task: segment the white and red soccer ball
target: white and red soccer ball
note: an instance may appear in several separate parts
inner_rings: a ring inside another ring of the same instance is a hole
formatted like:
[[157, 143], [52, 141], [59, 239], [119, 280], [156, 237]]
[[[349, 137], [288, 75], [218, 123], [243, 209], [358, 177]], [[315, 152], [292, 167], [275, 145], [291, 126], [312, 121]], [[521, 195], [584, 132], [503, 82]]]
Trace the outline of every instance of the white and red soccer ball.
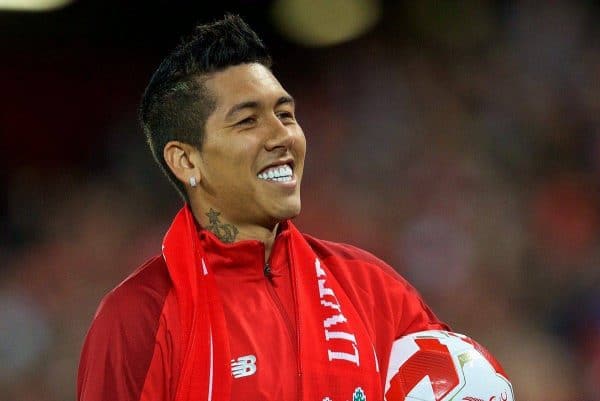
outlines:
[[403, 337], [393, 343], [385, 387], [385, 401], [514, 401], [513, 389], [502, 367], [488, 351], [469, 337], [455, 333], [437, 330], [414, 333]]

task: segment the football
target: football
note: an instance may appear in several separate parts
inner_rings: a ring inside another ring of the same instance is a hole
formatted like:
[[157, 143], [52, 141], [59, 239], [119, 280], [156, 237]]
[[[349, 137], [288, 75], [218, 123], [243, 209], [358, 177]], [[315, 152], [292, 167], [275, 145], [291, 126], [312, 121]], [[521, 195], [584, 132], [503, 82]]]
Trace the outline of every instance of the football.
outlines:
[[395, 341], [391, 351], [385, 387], [385, 400], [392, 401], [515, 401], [512, 386], [501, 366], [487, 350], [470, 338], [461, 334], [438, 330], [432, 330], [410, 334]]

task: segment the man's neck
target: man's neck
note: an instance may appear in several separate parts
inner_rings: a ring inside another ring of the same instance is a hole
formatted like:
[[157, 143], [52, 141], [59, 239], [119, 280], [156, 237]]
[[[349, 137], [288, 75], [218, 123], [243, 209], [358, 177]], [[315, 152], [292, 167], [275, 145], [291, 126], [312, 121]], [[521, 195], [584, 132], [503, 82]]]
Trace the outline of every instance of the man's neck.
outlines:
[[210, 231], [224, 243], [232, 243], [244, 240], [257, 240], [263, 243], [265, 248], [265, 261], [270, 255], [277, 232], [278, 224], [275, 224], [272, 228], [259, 225], [243, 224], [233, 224], [229, 222], [223, 217], [219, 211], [209, 207], [208, 211], [198, 207], [191, 206], [192, 211], [196, 219], [202, 227]]

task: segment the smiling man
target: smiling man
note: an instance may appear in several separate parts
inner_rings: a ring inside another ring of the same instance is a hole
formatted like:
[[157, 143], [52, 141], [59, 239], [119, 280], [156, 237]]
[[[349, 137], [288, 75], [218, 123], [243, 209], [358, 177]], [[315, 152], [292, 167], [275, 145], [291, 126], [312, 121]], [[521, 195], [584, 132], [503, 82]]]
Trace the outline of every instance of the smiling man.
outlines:
[[204, 127], [205, 134], [201, 148], [179, 141], [169, 141], [164, 148], [164, 158], [169, 168], [181, 183], [196, 183], [186, 190], [194, 216], [203, 227], [210, 228], [222, 241], [229, 242], [248, 239], [258, 239], [266, 245], [266, 252], [269, 253], [275, 236], [275, 228], [279, 222], [296, 216], [300, 211], [300, 186], [306, 149], [306, 142], [301, 128], [295, 118], [294, 101], [264, 64], [254, 62], [231, 66], [210, 74], [204, 82], [204, 90], [214, 101], [213, 111], [206, 120]]
[[199, 27], [161, 63], [146, 89], [141, 106], [141, 120], [153, 156], [186, 201], [165, 236], [161, 254], [151, 259], [105, 297], [95, 316], [84, 345], [78, 376], [78, 399], [82, 401], [169, 400], [309, 400], [313, 401], [382, 400], [390, 352], [395, 341], [406, 334], [429, 329], [445, 329], [411, 286], [390, 267], [372, 255], [355, 247], [321, 240], [299, 232], [290, 220], [301, 212], [300, 191], [307, 143], [295, 114], [294, 100], [272, 73], [270, 58], [261, 40], [239, 17], [229, 16], [222, 20]]

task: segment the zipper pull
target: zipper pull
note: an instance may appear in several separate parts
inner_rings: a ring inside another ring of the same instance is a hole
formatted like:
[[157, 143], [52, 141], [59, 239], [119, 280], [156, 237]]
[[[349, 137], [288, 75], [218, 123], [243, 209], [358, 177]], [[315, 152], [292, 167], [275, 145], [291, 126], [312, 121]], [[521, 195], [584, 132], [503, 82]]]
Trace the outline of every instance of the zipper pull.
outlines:
[[265, 277], [270, 278], [272, 278], [272, 274], [271, 267], [268, 262], [266, 262], [263, 269], [263, 274], [264, 272]]

